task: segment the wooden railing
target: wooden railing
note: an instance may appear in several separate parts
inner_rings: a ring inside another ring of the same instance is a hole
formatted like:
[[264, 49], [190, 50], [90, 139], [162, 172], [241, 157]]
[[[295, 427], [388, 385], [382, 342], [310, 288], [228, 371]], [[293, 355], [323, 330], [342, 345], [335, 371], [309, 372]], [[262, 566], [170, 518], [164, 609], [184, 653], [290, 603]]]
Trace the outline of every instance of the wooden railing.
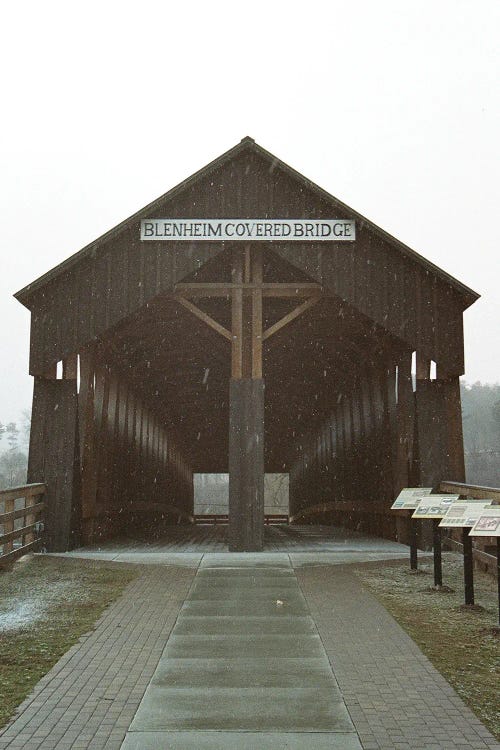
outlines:
[[[467, 498], [476, 500], [487, 499], [493, 500], [496, 504], [500, 504], [500, 488], [498, 488], [447, 481], [443, 481], [439, 486], [439, 492], [459, 495], [463, 498]], [[472, 554], [474, 561], [480, 568], [487, 572], [492, 573], [496, 572], [497, 564], [496, 555], [490, 552], [489, 548], [493, 547], [494, 538], [486, 537], [478, 537], [473, 540]], [[463, 553], [464, 548], [463, 541], [459, 541], [456, 535], [459, 530], [448, 530], [448, 536], [443, 538], [443, 543], [450, 549]]]
[[442, 481], [439, 487], [439, 491], [443, 493], [459, 494], [461, 497], [475, 499], [490, 499], [500, 502], [500, 488], [496, 488], [484, 486], [453, 482], [449, 481]]
[[387, 503], [377, 502], [366, 503], [349, 501], [328, 501], [301, 509], [294, 515], [290, 517], [290, 523], [299, 523], [313, 517], [326, 513], [339, 512], [345, 515], [352, 514], [356, 514], [378, 516], [388, 516], [389, 507]]
[[45, 491], [45, 484], [30, 484], [22, 486], [0, 490], [0, 564], [11, 561], [36, 548], [41, 543], [40, 534], [42, 530], [40, 515], [44, 507], [43, 499]]
[[[228, 514], [196, 514], [194, 517], [194, 523], [197, 525], [204, 525], [208, 524], [213, 525], [227, 525], [229, 522], [229, 518]], [[265, 514], [265, 525], [289, 524], [289, 516], [286, 514]]]

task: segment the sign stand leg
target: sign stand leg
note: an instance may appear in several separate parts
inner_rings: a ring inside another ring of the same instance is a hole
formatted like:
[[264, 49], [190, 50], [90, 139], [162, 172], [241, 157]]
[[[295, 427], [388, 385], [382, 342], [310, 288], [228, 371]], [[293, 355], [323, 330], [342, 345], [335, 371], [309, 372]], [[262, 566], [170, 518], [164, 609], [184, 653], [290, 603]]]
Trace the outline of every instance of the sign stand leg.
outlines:
[[500, 536], [497, 536], [496, 540], [497, 548], [497, 574], [498, 596], [499, 614], [498, 621], [500, 627]]
[[442, 567], [441, 544], [441, 529], [439, 526], [440, 520], [436, 518], [433, 522], [433, 543], [434, 565], [434, 583], [435, 587], [442, 587]]
[[473, 557], [472, 538], [469, 534], [470, 528], [464, 527], [462, 530], [463, 556], [464, 574], [464, 589], [465, 605], [474, 605], [474, 589], [473, 566]]
[[417, 544], [417, 525], [416, 521], [410, 518], [410, 569], [416, 571], [418, 567]]

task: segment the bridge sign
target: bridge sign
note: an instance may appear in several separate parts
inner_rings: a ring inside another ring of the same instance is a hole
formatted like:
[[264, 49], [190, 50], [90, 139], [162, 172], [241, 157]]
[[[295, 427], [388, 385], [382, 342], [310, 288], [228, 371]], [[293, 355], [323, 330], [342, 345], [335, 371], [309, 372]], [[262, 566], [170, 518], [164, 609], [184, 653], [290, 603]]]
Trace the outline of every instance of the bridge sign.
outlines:
[[246, 219], [242, 218], [226, 219], [216, 218], [212, 219], [200, 218], [189, 219], [154, 218], [141, 220], [141, 241], [248, 241], [264, 241], [268, 242], [277, 240], [296, 241], [352, 241], [356, 240], [355, 221], [342, 219]]

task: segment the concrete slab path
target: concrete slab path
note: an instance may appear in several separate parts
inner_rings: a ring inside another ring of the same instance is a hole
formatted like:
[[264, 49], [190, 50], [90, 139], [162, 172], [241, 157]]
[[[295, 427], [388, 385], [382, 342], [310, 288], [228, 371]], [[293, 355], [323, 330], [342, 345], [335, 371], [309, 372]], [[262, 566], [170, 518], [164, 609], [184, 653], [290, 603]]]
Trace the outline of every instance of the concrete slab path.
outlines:
[[156, 750], [165, 747], [174, 750], [199, 747], [221, 750], [244, 747], [261, 749], [303, 747], [362, 750], [319, 636], [289, 559], [278, 555], [271, 559], [253, 555], [248, 558], [209, 558], [201, 564], [165, 649], [125, 740], [122, 750]]
[[390, 615], [362, 586], [347, 564], [333, 565], [326, 558], [294, 559], [294, 554], [235, 555], [224, 553], [201, 555], [195, 568], [192, 560], [151, 566], [129, 585], [124, 595], [106, 611], [93, 631], [74, 646], [35, 688], [12, 723], [0, 732], [0, 750], [153, 750], [239, 750], [285, 750], [337, 748], [348, 750], [500, 750], [500, 746]]

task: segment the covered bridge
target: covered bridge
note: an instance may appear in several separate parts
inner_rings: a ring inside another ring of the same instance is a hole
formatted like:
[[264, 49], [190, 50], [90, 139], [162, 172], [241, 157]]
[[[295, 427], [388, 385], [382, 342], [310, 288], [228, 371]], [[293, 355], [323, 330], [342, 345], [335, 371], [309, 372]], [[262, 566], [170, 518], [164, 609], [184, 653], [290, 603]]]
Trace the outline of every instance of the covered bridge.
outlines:
[[[193, 505], [193, 473], [230, 472], [229, 549], [258, 551], [263, 545], [263, 472], [289, 472], [291, 517], [356, 525], [362, 517], [365, 530], [404, 539], [404, 524], [397, 527], [387, 510], [398, 490], [409, 484], [437, 485], [444, 478], [464, 481], [459, 377], [464, 371], [462, 314], [479, 296], [246, 137], [238, 145], [16, 294], [17, 299], [31, 311], [30, 373], [35, 377], [28, 481], [47, 483], [46, 537], [48, 549], [63, 550], [112, 535], [142, 521], [153, 526], [157, 517], [190, 522]], [[416, 356], [416, 388], [411, 374]]]

